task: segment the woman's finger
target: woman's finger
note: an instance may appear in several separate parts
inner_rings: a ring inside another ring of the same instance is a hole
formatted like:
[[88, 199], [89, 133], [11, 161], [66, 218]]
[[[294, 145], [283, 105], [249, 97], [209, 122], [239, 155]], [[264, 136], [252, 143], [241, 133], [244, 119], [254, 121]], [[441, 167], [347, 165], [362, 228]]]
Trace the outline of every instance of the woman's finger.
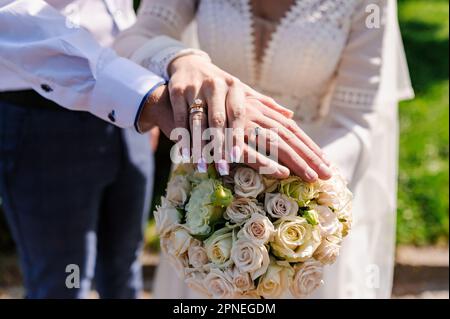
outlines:
[[[265, 128], [273, 128], [277, 130], [277, 134], [281, 137], [282, 141], [291, 147], [298, 157], [314, 170], [321, 179], [327, 179], [331, 177], [332, 173], [328, 166], [324, 164], [320, 157], [314, 152], [298, 138], [295, 134], [284, 127], [278, 122], [268, 117], [263, 116], [254, 120], [254, 122], [260, 125]], [[301, 161], [297, 160], [293, 161], [293, 165], [300, 165]], [[297, 171], [296, 168], [292, 170]]]
[[288, 168], [276, 162], [261, 154], [254, 149], [248, 145], [244, 145], [242, 154], [243, 158], [243, 162], [245, 162], [247, 166], [251, 167], [260, 173], [272, 178], [283, 179], [289, 177], [290, 172]]
[[219, 81], [210, 80], [203, 82], [202, 91], [208, 106], [208, 120], [209, 128], [213, 136], [214, 154], [214, 160], [216, 163], [216, 167], [220, 175], [224, 176], [229, 174], [229, 165], [226, 160], [224, 151], [225, 141], [225, 129], [227, 122], [225, 102], [227, 93], [227, 88], [226, 84]]
[[171, 80], [168, 85], [170, 100], [172, 107], [174, 119], [174, 126], [177, 128], [182, 128], [189, 129], [189, 118], [187, 110], [188, 110], [188, 105], [185, 98], [184, 93], [184, 87], [180, 85], [176, 84]]
[[331, 164], [319, 146], [300, 128], [294, 120], [285, 118], [277, 112], [271, 109], [264, 105], [261, 105], [260, 110], [264, 115], [280, 123], [287, 129], [293, 133], [298, 138], [318, 156], [322, 161], [322, 162], [328, 166]]
[[[208, 126], [207, 113], [207, 109], [204, 97], [200, 91], [200, 86], [190, 85], [185, 89], [185, 98], [189, 106], [187, 111], [189, 114], [189, 121], [191, 134], [192, 148], [192, 156], [193, 162], [198, 164], [197, 165], [199, 172], [205, 173], [207, 170], [207, 164], [209, 160], [204, 152], [206, 142], [204, 138], [204, 133]], [[195, 103], [200, 108], [193, 107]]]
[[[257, 123], [248, 123], [247, 129], [250, 130], [247, 134], [250, 145], [256, 145], [255, 142], [257, 143], [259, 152], [261, 147], [265, 147], [264, 153], [267, 153], [267, 150], [271, 150], [270, 153], [273, 157], [272, 150], [277, 150], [277, 160], [290, 169], [292, 173], [300, 177], [307, 182], [315, 182], [318, 178], [317, 174], [296, 152], [292, 147], [281, 138], [276, 131], [266, 127], [260, 127]], [[256, 141], [256, 134], [258, 139]]]
[[245, 112], [246, 114], [245, 103], [245, 94], [241, 87], [237, 83], [233, 83], [229, 88], [226, 99], [226, 108], [228, 120], [228, 125], [232, 130], [230, 136], [226, 136], [230, 145], [227, 145], [227, 149], [230, 153], [228, 155], [231, 162], [237, 162], [240, 157], [242, 151], [244, 146]]

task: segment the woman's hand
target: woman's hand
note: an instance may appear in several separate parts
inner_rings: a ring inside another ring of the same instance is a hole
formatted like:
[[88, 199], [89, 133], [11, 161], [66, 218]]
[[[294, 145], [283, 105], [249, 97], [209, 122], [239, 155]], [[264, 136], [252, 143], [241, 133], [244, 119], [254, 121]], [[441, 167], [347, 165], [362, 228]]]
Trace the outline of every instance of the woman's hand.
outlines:
[[[278, 178], [287, 178], [291, 172], [309, 182], [315, 182], [318, 178], [327, 179], [331, 177], [331, 172], [328, 165], [330, 164], [321, 150], [298, 126], [295, 121], [284, 116], [274, 111], [263, 104], [256, 98], [248, 97], [246, 100], [246, 111], [245, 132], [246, 142], [243, 152], [244, 157], [240, 159], [252, 168], [259, 169], [264, 166], [274, 173], [269, 175]], [[272, 147], [276, 147], [278, 151], [278, 161], [269, 158], [257, 152], [251, 145], [256, 145], [256, 130], [258, 136], [262, 136], [266, 142], [266, 149], [268, 150]], [[249, 161], [249, 158], [256, 158], [256, 162]]]
[[[264, 104], [254, 97], [246, 97], [243, 104], [246, 109], [246, 115], [243, 121], [246, 142], [238, 152], [239, 156], [233, 155], [248, 165], [256, 169], [266, 167], [273, 177], [280, 178], [286, 178], [291, 172], [307, 181], [312, 182], [318, 178], [327, 179], [332, 176], [328, 167], [328, 163], [321, 150], [297, 125], [293, 120], [288, 118]], [[168, 90], [166, 86], [161, 86], [150, 95], [143, 108], [139, 121], [139, 126], [144, 132], [155, 126], [159, 126], [162, 132], [169, 137], [172, 130], [176, 128], [173, 111], [170, 105]], [[275, 161], [259, 153], [252, 147], [255, 137], [255, 130], [258, 130], [260, 135], [267, 138], [267, 149], [274, 145], [277, 149], [279, 161]], [[191, 121], [206, 122], [206, 115], [200, 112], [191, 116]]]
[[[214, 155], [217, 160], [217, 168], [221, 175], [227, 175], [229, 171], [229, 166], [226, 160], [231, 154], [225, 154], [224, 146], [225, 142], [225, 128], [241, 129], [245, 128], [246, 115], [245, 100], [247, 96], [253, 96], [269, 109], [281, 116], [292, 117], [292, 112], [280, 106], [273, 100], [255, 91], [242, 83], [236, 78], [217, 67], [204, 57], [196, 55], [187, 55], [178, 58], [171, 62], [168, 69], [170, 77], [169, 91], [174, 117], [175, 127], [187, 128], [195, 135], [194, 131], [203, 132], [207, 127], [215, 129], [215, 137], [219, 153]], [[197, 99], [203, 100], [207, 107], [207, 119], [199, 114], [190, 118], [188, 108]], [[204, 167], [204, 158], [199, 158], [199, 168]], [[203, 149], [204, 141], [201, 146]]]

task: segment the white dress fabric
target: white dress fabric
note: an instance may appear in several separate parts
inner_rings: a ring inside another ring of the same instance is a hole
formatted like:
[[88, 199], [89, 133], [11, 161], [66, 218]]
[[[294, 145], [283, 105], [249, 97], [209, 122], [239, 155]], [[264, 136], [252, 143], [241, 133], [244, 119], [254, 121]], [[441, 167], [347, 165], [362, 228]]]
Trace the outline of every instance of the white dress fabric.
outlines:
[[[413, 96], [398, 27], [395, 0], [297, 0], [280, 21], [262, 55], [261, 63], [257, 63], [254, 39], [254, 26], [250, 0], [149, 0], [142, 3], [136, 25], [120, 35], [115, 47], [118, 52], [155, 71], [165, 67], [176, 54], [181, 39], [187, 28], [192, 31], [186, 38], [197, 39], [199, 48], [207, 53], [215, 64], [261, 92], [274, 98], [281, 104], [293, 110], [298, 123], [324, 150], [345, 175], [354, 194], [354, 222], [352, 231], [344, 242], [340, 256], [334, 265], [325, 267], [324, 285], [313, 294], [312, 298], [389, 298], [391, 294], [394, 260], [395, 236], [397, 160], [397, 102]], [[184, 285], [163, 256], [157, 274], [154, 290], [154, 298], [193, 298], [200, 297]], [[368, 15], [378, 8], [381, 15], [380, 25]], [[172, 53], [165, 58], [157, 55], [162, 49]], [[189, 26], [193, 19], [197, 28]]]

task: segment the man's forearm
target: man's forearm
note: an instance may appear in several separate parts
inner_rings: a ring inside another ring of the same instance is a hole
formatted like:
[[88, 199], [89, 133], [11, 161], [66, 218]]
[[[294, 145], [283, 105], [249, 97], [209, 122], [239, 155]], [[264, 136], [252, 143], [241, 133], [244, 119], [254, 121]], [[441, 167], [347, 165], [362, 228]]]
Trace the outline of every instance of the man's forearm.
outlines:
[[119, 127], [132, 127], [140, 104], [148, 91], [164, 82], [162, 78], [126, 59], [118, 57], [115, 52], [110, 49], [102, 47], [85, 28], [71, 28], [66, 25], [66, 17], [42, 0], [0, 0], [0, 63], [10, 69], [29, 84], [29, 86], [45, 97], [69, 109], [87, 111]]

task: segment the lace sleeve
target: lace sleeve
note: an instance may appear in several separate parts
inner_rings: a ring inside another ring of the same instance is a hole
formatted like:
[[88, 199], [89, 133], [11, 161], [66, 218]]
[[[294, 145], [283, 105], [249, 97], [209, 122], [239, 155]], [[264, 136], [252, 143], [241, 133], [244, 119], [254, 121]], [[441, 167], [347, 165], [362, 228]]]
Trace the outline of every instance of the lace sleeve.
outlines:
[[114, 47], [119, 54], [126, 57], [160, 75], [168, 80], [167, 67], [172, 60], [181, 55], [192, 54], [202, 55], [208, 58], [207, 54], [201, 51], [187, 48], [180, 40], [182, 34], [195, 15], [198, 0], [143, 0], [139, 8], [138, 13], [137, 22], [130, 28], [121, 33], [116, 40]]
[[382, 54], [384, 31], [384, 21], [383, 17], [385, 12], [386, 0], [368, 1], [362, 1], [361, 5], [356, 10], [352, 20], [352, 24], [347, 43], [342, 55], [338, 68], [335, 81], [334, 93], [332, 94], [331, 107], [347, 107], [371, 111], [375, 106], [375, 101], [380, 82], [380, 76], [382, 61]]

